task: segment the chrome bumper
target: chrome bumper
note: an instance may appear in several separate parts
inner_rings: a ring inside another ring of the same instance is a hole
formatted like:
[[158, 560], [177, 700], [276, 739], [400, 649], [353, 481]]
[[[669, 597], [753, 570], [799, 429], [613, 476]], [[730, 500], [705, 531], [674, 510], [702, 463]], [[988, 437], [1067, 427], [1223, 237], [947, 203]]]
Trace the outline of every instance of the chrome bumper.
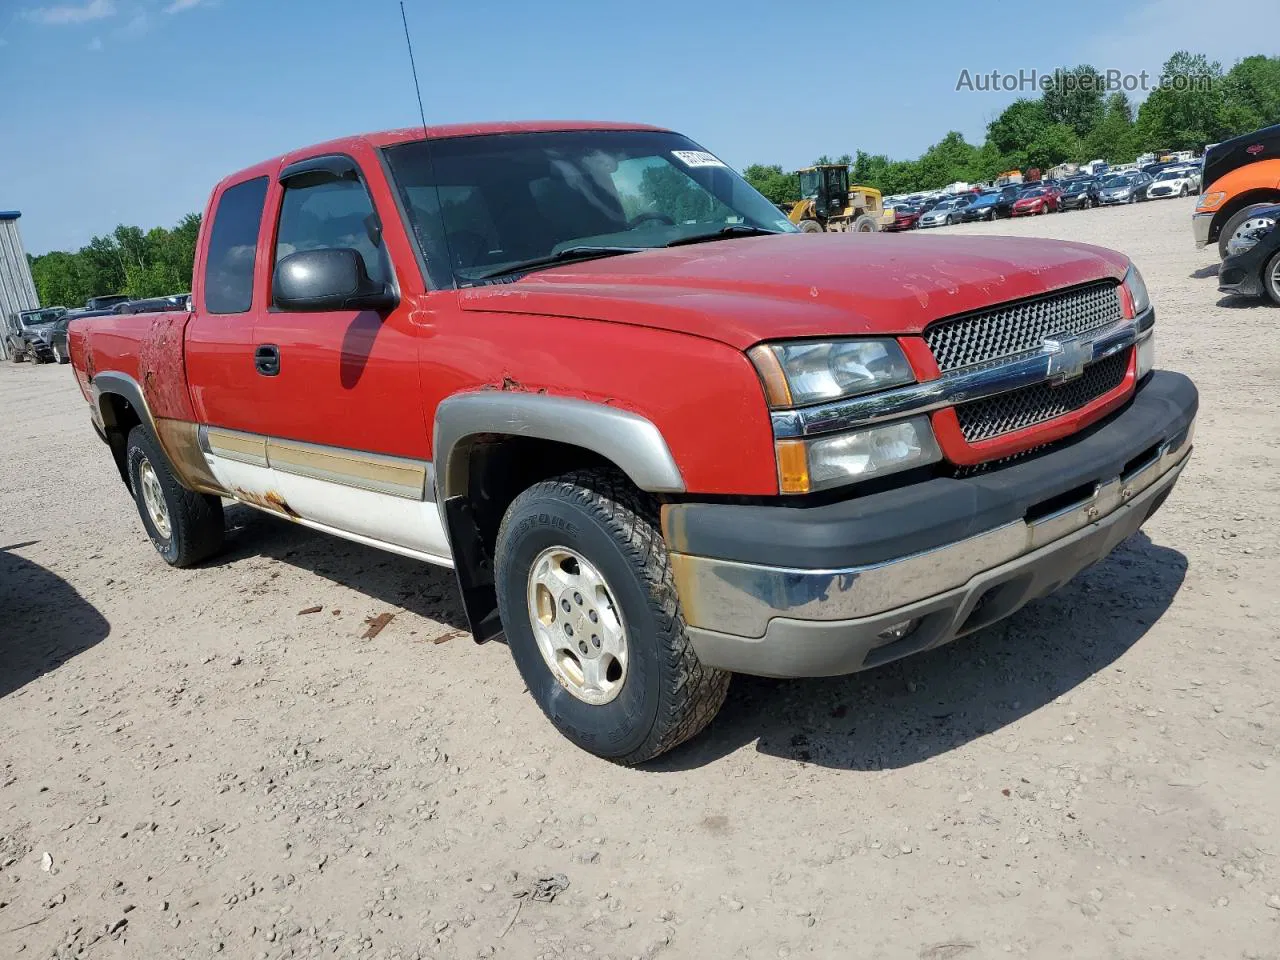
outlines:
[[[942, 644], [1009, 615], [1030, 600], [1054, 591], [1085, 567], [1101, 559], [1140, 527], [1161, 503], [1182, 470], [1192, 446], [1193, 426], [1161, 447], [1150, 460], [1096, 487], [1091, 496], [1030, 522], [1022, 520], [929, 551], [870, 566], [831, 570], [791, 569], [748, 564], [673, 553], [672, 560], [693, 646], [705, 664], [736, 672], [779, 677], [822, 676], [854, 672]], [[907, 635], [897, 639], [891, 629], [907, 621], [919, 621]]]
[[1209, 242], [1210, 231], [1214, 215], [1213, 213], [1197, 213], [1192, 216], [1192, 224], [1196, 247], [1201, 248], [1205, 247]]

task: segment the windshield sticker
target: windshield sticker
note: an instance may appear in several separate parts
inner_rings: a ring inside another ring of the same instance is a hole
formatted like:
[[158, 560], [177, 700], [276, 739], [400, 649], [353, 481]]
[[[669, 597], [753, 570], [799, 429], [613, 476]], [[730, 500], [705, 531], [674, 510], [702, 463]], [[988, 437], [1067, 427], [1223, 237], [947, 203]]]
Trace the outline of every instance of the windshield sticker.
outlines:
[[786, 231], [794, 227], [790, 220], [785, 218], [783, 219], [775, 220], [774, 225], [781, 231]]
[[726, 167], [724, 163], [709, 152], [701, 151], [678, 150], [671, 153], [689, 168], [709, 167]]

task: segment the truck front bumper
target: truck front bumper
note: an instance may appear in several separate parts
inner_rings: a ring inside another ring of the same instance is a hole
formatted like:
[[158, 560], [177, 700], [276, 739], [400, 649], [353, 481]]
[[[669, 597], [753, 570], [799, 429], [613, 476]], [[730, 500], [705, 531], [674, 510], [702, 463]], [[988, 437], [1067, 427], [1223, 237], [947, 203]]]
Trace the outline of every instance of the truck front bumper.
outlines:
[[1193, 214], [1192, 221], [1193, 232], [1196, 248], [1204, 248], [1210, 241], [1211, 228], [1214, 216], [1214, 212]]
[[1063, 445], [965, 479], [941, 478], [818, 507], [749, 506], [728, 504], [674, 504], [663, 507], [662, 523], [691, 640], [704, 664], [736, 672], [777, 677], [829, 676], [855, 672], [941, 645], [1012, 614], [1028, 602], [1056, 590], [1137, 530], [1162, 505], [1190, 455], [1198, 395], [1189, 378], [1159, 371], [1146, 380], [1125, 408]]

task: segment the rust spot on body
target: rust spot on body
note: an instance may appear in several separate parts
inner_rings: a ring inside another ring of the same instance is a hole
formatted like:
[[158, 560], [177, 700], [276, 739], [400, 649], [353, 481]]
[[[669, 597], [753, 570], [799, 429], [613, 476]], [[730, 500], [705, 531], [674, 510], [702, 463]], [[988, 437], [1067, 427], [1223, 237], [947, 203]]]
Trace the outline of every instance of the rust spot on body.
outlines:
[[290, 507], [285, 499], [277, 491], [268, 491], [262, 495], [239, 488], [233, 491], [235, 498], [253, 506], [283, 515], [291, 519], [298, 519], [299, 515]]

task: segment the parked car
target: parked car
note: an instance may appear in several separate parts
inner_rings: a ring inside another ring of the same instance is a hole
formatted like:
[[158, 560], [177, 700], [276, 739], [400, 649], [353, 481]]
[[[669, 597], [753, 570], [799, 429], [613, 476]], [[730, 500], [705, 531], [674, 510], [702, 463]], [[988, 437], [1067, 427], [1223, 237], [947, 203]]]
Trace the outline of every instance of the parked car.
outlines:
[[1183, 168], [1172, 167], [1159, 173], [1147, 190], [1147, 199], [1155, 199], [1177, 197], [1187, 197], [1196, 190], [1197, 184], [1191, 172]]
[[1222, 292], [1252, 297], [1267, 297], [1280, 306], [1280, 228], [1280, 204], [1255, 208], [1250, 218], [1240, 224], [1229, 239], [1227, 256], [1222, 261], [1219, 272], [1219, 288]]
[[961, 221], [961, 212], [971, 203], [971, 199], [968, 195], [942, 200], [921, 216], [919, 220], [919, 227], [923, 228], [954, 224]]
[[131, 298], [124, 295], [104, 295], [88, 298], [83, 309], [86, 311], [95, 311], [111, 309], [121, 303], [126, 302]]
[[993, 191], [976, 195], [973, 200], [960, 210], [960, 221], [967, 222], [982, 220], [991, 220], [995, 218], [997, 205], [1001, 196], [999, 192]]
[[1013, 207], [1019, 196], [1027, 189], [1031, 189], [1029, 185], [1019, 183], [1007, 185], [1001, 188], [1000, 196], [995, 205], [997, 217], [1006, 218], [1013, 217]]
[[1065, 185], [1059, 200], [1060, 210], [1088, 209], [1098, 205], [1098, 192], [1099, 180], [1095, 178], [1078, 178]]
[[1230, 239], [1241, 225], [1252, 216], [1253, 209], [1280, 203], [1280, 123], [1213, 146], [1206, 150], [1203, 160], [1203, 194], [1199, 197], [1192, 221], [1196, 247], [1217, 242], [1220, 256], [1226, 257]]
[[1097, 200], [1099, 205], [1130, 204], [1147, 199], [1147, 189], [1152, 183], [1151, 177], [1141, 172], [1130, 171], [1125, 173], [1108, 175], [1099, 182]]
[[893, 222], [883, 225], [882, 230], [886, 232], [900, 232], [913, 229], [917, 226], [921, 215], [918, 208], [911, 206], [899, 206], [893, 208]]
[[70, 363], [70, 355], [67, 341], [68, 337], [67, 332], [72, 316], [68, 314], [58, 319], [52, 326], [50, 336], [50, 348], [53, 360], [60, 364]]
[[1043, 214], [1051, 212], [1057, 212], [1059, 194], [1055, 187], [1050, 186], [1032, 187], [1022, 192], [1012, 206], [1012, 216], [1016, 217], [1021, 216]]
[[120, 314], [147, 313], [161, 312], [186, 309], [185, 302], [181, 302], [175, 297], [164, 297], [146, 298], [126, 301], [118, 304], [113, 308], [113, 312]]
[[[252, 166], [215, 186], [200, 229], [191, 312], [109, 316], [70, 325], [72, 364], [97, 429], [134, 496], [143, 527], [166, 563], [186, 568], [217, 552], [224, 539], [222, 497], [365, 544], [454, 569], [472, 636], [483, 642], [502, 633], [529, 692], [553, 724], [580, 748], [621, 763], [644, 762], [699, 732], [719, 710], [732, 671], [776, 677], [835, 676], [885, 663], [981, 629], [1061, 586], [1135, 532], [1166, 499], [1190, 454], [1197, 388], [1182, 374], [1153, 371], [1155, 314], [1139, 271], [1119, 252], [1034, 238], [904, 237], [890, 243], [800, 232], [734, 171], [694, 142], [669, 131], [612, 124], [496, 124], [395, 131], [337, 140]], [[636, 171], [652, 170], [674, 185], [634, 206]]]
[[41, 363], [53, 359], [49, 338], [53, 324], [68, 312], [66, 308], [59, 306], [22, 311], [11, 315], [7, 320], [5, 332], [5, 353], [13, 364], [29, 360], [35, 363]]

